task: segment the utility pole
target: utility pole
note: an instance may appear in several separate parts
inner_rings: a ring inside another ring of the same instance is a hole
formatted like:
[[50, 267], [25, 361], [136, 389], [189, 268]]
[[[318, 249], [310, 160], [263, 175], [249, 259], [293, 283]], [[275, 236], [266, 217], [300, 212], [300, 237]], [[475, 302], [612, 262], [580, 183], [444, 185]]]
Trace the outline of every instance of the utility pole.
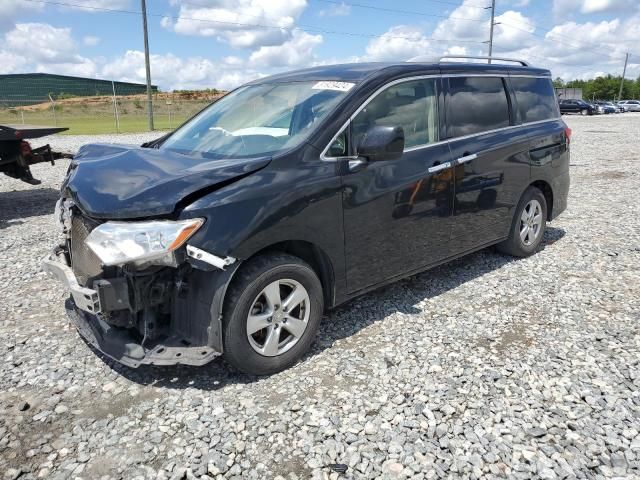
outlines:
[[[494, 18], [495, 20], [495, 0], [492, 0], [491, 11], [490, 35], [489, 42], [489, 49], [488, 56], [490, 57], [492, 56], [493, 44], [494, 24], [495, 26]], [[491, 64], [491, 58], [489, 58], [488, 63]]]
[[627, 51], [625, 58], [624, 66], [621, 80], [619, 92], [618, 97], [618, 101], [619, 101], [623, 98], [621, 98], [623, 90], [625, 76], [626, 74], [626, 70], [629, 57], [629, 53]]
[[141, 0], [141, 8], [143, 20], [144, 44], [145, 54], [146, 79], [148, 118], [148, 124], [150, 132], [154, 130], [153, 109], [150, 64], [149, 53], [148, 34], [147, 19], [146, 4], [145, 0]]

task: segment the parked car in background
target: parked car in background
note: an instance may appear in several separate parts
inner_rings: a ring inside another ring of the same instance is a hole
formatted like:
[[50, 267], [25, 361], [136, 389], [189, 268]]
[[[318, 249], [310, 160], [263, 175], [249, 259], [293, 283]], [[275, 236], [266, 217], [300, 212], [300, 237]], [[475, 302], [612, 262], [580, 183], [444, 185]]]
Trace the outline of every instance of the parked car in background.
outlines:
[[[196, 115], [177, 130], [141, 147], [104, 144], [84, 145], [70, 164], [55, 214], [64, 238], [43, 264], [72, 291], [66, 306], [71, 320], [88, 343], [124, 365], [204, 364], [221, 354], [238, 369], [254, 374], [271, 374], [293, 365], [311, 346], [324, 311], [380, 286], [492, 245], [513, 256], [533, 256], [543, 240], [546, 224], [566, 209], [569, 186], [570, 130], [560, 117], [550, 71], [526, 65], [414, 62], [322, 66], [263, 78], [240, 87]], [[531, 281], [536, 281], [537, 272], [530, 270]]]
[[571, 113], [575, 113], [583, 115], [592, 115], [597, 113], [597, 107], [594, 106], [582, 100], [574, 99], [568, 99], [559, 101], [559, 106], [561, 114]]
[[598, 105], [594, 102], [585, 102], [588, 103], [593, 109], [595, 114], [597, 115], [604, 114], [604, 111], [603, 107]]
[[616, 113], [616, 110], [614, 106], [609, 102], [602, 101], [599, 101], [595, 102], [598, 107], [598, 110], [605, 114], [611, 114]]
[[640, 112], [640, 101], [638, 100], [624, 100], [620, 102], [617, 103], [622, 104], [623, 104], [626, 110], [630, 112]]
[[623, 113], [623, 109], [615, 103], [613, 102], [603, 102], [605, 106], [609, 106], [613, 108], [614, 110], [613, 114], [614, 113], [618, 114], [619, 113]]
[[625, 103], [618, 102], [614, 102], [614, 105], [619, 108], [622, 113], [627, 112], [629, 111], [625, 105], [623, 104]]

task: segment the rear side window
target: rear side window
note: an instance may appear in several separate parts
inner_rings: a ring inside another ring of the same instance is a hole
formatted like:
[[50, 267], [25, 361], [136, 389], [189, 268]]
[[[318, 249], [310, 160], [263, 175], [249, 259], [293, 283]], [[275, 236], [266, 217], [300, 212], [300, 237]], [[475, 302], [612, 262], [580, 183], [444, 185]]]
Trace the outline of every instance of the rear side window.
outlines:
[[516, 96], [517, 108], [520, 120], [524, 123], [532, 122], [557, 118], [558, 114], [553, 86], [549, 79], [541, 78], [516, 77], [511, 79], [511, 84]]
[[448, 118], [450, 136], [456, 137], [473, 134], [510, 126], [509, 106], [503, 80], [499, 77], [451, 77], [449, 81]]

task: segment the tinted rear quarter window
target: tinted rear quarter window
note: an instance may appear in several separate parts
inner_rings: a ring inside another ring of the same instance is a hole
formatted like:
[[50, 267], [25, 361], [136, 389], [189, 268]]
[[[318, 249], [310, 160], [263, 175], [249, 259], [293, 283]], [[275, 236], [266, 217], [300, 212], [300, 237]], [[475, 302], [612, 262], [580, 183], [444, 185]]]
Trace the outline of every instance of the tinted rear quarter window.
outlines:
[[510, 126], [509, 106], [502, 78], [498, 77], [453, 77], [449, 79], [448, 118], [450, 136], [455, 137], [473, 134]]
[[550, 79], [542, 78], [515, 77], [511, 79], [511, 84], [515, 94], [519, 118], [522, 123], [526, 123], [557, 118], [558, 114], [555, 93]]

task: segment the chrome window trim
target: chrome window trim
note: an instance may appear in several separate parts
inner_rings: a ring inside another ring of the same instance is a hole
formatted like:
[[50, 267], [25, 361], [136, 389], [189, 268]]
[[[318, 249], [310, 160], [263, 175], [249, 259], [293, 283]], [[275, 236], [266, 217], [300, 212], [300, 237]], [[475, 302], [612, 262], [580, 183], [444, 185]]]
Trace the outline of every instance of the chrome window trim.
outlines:
[[514, 78], [522, 78], [520, 77], [529, 78], [537, 78], [552, 79], [552, 75], [538, 75], [528, 74], [530, 75], [524, 74], [510, 74], [509, 77]]
[[442, 78], [453, 77], [451, 78], [460, 77], [490, 77], [511, 78], [518, 77], [539, 78], [552, 79], [551, 75], [522, 74], [513, 74], [505, 73], [507, 74], [502, 74], [495, 72], [497, 73], [477, 74], [454, 73], [448, 74], [442, 74], [441, 76]]
[[561, 117], [554, 117], [554, 118], [524, 123], [517, 125], [512, 125], [495, 129], [475, 133], [462, 136], [453, 137], [445, 140], [449, 142], [453, 142], [458, 140], [471, 138], [486, 134], [489, 134], [507, 130], [539, 124], [557, 121], [561, 119]]
[[[376, 97], [385, 90], [395, 85], [411, 81], [433, 78], [468, 77], [498, 77], [502, 78], [515, 77], [523, 77], [552, 79], [551, 75], [518, 74], [516, 75], [505, 74], [505, 75], [495, 73], [489, 74], [462, 74], [434, 74], [408, 77], [392, 81], [381, 86], [373, 93], [365, 101], [346, 121], [328, 143], [320, 155], [321, 161], [333, 162], [343, 159], [357, 159], [357, 156], [346, 156], [334, 157], [326, 156], [327, 151], [337, 138], [349, 125], [358, 114]], [[454, 137], [427, 144], [414, 146], [403, 150], [403, 153], [419, 150], [443, 144], [448, 142], [511, 129], [521, 127], [549, 122], [560, 120], [561, 116], [553, 118], [503, 127], [458, 137]]]

